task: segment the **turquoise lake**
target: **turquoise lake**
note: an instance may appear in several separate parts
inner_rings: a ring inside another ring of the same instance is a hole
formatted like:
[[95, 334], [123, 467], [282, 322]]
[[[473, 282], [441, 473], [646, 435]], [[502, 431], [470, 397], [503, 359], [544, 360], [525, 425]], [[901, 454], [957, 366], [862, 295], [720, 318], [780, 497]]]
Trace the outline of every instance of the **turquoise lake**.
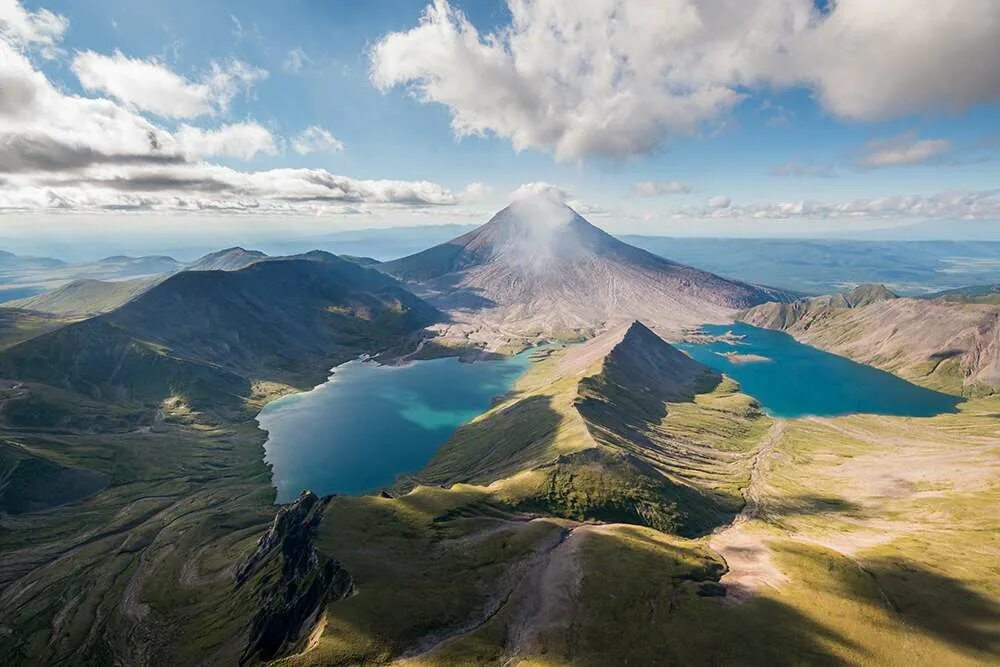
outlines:
[[329, 381], [308, 392], [288, 396], [268, 404], [257, 417], [261, 427], [268, 432], [265, 459], [272, 467], [278, 502], [292, 501], [304, 488], [320, 494], [361, 494], [391, 485], [399, 475], [419, 471], [457, 427], [488, 409], [493, 398], [506, 394], [530, 363], [528, 352], [505, 360], [464, 363], [452, 358], [419, 361], [403, 366], [383, 366], [370, 361], [353, 360], [335, 368]]
[[[730, 331], [741, 340], [677, 344], [695, 359], [727, 375], [740, 383], [743, 392], [756, 398], [768, 413], [776, 417], [831, 416], [859, 413], [905, 416], [930, 416], [944, 412], [952, 412], [961, 399], [917, 386], [888, 373], [798, 342], [787, 334], [738, 323], [727, 325], [704, 325], [701, 330], [712, 336], [722, 336]], [[728, 353], [745, 357], [723, 356]]]
[[[508, 392], [530, 363], [530, 352], [504, 360], [463, 363], [454, 358], [419, 361], [403, 366], [383, 366], [370, 361], [355, 360], [335, 368], [328, 382], [310, 391], [282, 398], [267, 405], [257, 417], [261, 427], [268, 432], [265, 459], [272, 467], [278, 502], [291, 501], [305, 488], [320, 494], [357, 494], [376, 491], [392, 484], [400, 475], [419, 471], [459, 426], [488, 409], [493, 399]], [[787, 418], [865, 413], [904, 416], [929, 416], [954, 410], [960, 399], [913, 385], [891, 374], [800, 343], [787, 334], [739, 324], [703, 326], [703, 332], [716, 337], [731, 332], [740, 339], [676, 345], [697, 360], [739, 381], [742, 391], [756, 398], [770, 415]]]

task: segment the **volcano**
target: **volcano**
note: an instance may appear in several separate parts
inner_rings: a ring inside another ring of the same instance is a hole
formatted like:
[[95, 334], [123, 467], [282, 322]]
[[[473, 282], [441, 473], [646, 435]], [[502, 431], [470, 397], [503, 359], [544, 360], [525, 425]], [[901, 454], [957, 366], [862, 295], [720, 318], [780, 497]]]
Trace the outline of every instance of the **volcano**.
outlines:
[[451, 315], [453, 326], [458, 326], [465, 337], [488, 343], [500, 331], [512, 336], [543, 335], [561, 332], [593, 332], [625, 321], [644, 320], [667, 334], [706, 322], [726, 321], [734, 311], [769, 301], [787, 301], [789, 296], [777, 290], [735, 281], [666, 259], [625, 243], [593, 225], [569, 207], [541, 196], [513, 202], [482, 226], [455, 239], [404, 258], [382, 264], [377, 268], [409, 283], [424, 297]]

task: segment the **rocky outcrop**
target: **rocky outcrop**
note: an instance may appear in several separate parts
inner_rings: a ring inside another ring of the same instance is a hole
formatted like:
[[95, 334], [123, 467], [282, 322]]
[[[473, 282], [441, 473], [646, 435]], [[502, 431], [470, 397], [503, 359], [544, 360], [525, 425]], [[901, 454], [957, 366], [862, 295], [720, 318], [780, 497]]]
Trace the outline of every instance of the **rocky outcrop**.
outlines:
[[254, 583], [258, 609], [251, 623], [246, 647], [240, 660], [243, 664], [267, 661], [288, 653], [302, 645], [328, 603], [349, 596], [353, 590], [353, 582], [349, 573], [337, 562], [321, 554], [314, 546], [315, 537], [329, 498], [322, 499], [305, 490], [296, 501], [278, 511], [269, 529], [258, 541], [256, 550], [236, 569], [236, 587]]

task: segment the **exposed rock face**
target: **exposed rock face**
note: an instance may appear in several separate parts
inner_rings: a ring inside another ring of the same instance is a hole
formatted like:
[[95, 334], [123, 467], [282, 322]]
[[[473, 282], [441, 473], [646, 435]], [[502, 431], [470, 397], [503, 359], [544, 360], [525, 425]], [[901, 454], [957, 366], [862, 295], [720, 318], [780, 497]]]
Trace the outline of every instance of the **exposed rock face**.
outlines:
[[241, 659], [242, 663], [266, 661], [290, 652], [304, 641], [328, 602], [348, 596], [354, 590], [351, 575], [339, 563], [320, 554], [315, 547], [314, 540], [328, 500], [319, 498], [310, 491], [304, 491], [295, 502], [279, 510], [270, 528], [259, 540], [256, 550], [236, 571], [236, 587], [256, 581], [259, 608], [251, 624], [247, 645]]
[[433, 303], [450, 312], [456, 324], [474, 335], [480, 329], [485, 340], [491, 332], [552, 332], [593, 330], [641, 319], [661, 327], [673, 329], [721, 319], [731, 311], [767, 301], [784, 300], [782, 292], [727, 279], [667, 260], [622, 242], [589, 223], [569, 207], [554, 202], [529, 200], [513, 203], [495, 215], [488, 223], [452, 241], [401, 259], [379, 265], [379, 270], [425, 287]]
[[957, 394], [1000, 391], [1000, 306], [985, 304], [966, 304], [924, 299], [899, 298], [881, 286], [861, 286], [849, 294], [817, 297], [786, 304], [770, 303], [752, 308], [740, 314], [739, 319], [755, 326], [786, 331], [802, 341], [861, 362], [873, 365], [929, 387]]

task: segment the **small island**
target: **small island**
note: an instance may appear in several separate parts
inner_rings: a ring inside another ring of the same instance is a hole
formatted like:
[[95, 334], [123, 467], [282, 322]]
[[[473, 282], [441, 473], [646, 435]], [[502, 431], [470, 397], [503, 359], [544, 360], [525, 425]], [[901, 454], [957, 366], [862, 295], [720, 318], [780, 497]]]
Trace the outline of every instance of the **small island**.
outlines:
[[717, 354], [726, 358], [732, 363], [737, 364], [757, 363], [766, 362], [773, 362], [771, 358], [761, 355], [749, 353], [741, 353], [733, 351], [728, 352], [718, 352]]

